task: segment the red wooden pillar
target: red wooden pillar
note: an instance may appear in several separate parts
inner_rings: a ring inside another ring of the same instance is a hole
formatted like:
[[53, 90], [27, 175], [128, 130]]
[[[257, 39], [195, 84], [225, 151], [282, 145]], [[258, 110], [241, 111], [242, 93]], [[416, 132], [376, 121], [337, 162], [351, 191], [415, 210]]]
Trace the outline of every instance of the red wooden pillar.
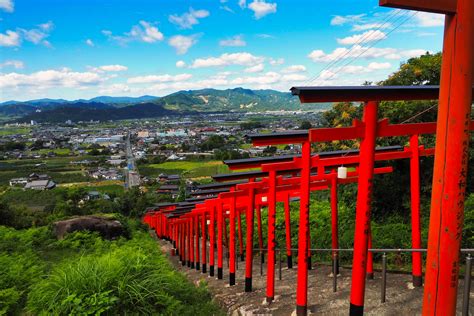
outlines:
[[293, 266], [292, 256], [292, 252], [291, 247], [292, 249], [291, 240], [291, 227], [290, 206], [290, 198], [288, 193], [285, 198], [284, 204], [285, 218], [286, 243], [287, 265], [290, 270]]
[[187, 266], [190, 267], [191, 265], [191, 244], [192, 246], [191, 240], [190, 219], [188, 219], [190, 218], [186, 219], [186, 240], [187, 246], [186, 244], [187, 260]]
[[207, 260], [206, 245], [207, 241], [206, 226], [207, 216], [205, 210], [202, 214], [201, 219], [201, 257], [202, 269], [202, 273], [207, 273]]
[[210, 209], [210, 215], [209, 234], [210, 249], [209, 250], [209, 268], [210, 276], [214, 276], [215, 253], [215, 213], [216, 211], [215, 206], [211, 206]]
[[361, 142], [360, 149], [360, 160], [356, 214], [354, 241], [354, 248], [352, 270], [352, 280], [350, 300], [350, 315], [363, 315], [368, 248], [368, 244], [370, 229], [370, 207], [372, 191], [374, 167], [375, 146], [377, 123], [377, 116], [378, 102], [371, 101], [366, 103], [364, 111], [365, 134]]
[[267, 279], [266, 302], [272, 302], [274, 298], [275, 267], [275, 255], [276, 239], [275, 232], [276, 210], [276, 171], [270, 171], [269, 175], [268, 202], [268, 229], [267, 252], [268, 255], [267, 260]]
[[194, 221], [193, 216], [190, 216], [189, 221], [189, 228], [190, 234], [189, 238], [190, 242], [190, 266], [192, 270], [194, 267], [195, 260], [194, 245]]
[[239, 245], [239, 252], [241, 261], [244, 261], [243, 244], [242, 224], [241, 217], [241, 212], [237, 210], [238, 229]]
[[230, 208], [229, 231], [229, 252], [230, 256], [229, 265], [229, 285], [231, 286], [235, 285], [235, 271], [236, 265], [235, 261], [236, 257], [236, 248], [235, 227], [236, 205], [236, 197], [231, 198], [230, 204]]
[[[412, 249], [421, 249], [422, 246], [421, 241], [420, 207], [420, 173], [419, 142], [418, 135], [412, 135], [410, 139], [411, 156], [410, 161], [411, 207], [412, 245]], [[416, 287], [422, 287], [422, 253], [418, 252], [412, 252], [412, 271], [413, 285]]]
[[302, 158], [301, 181], [300, 214], [298, 234], [298, 261], [297, 280], [296, 311], [298, 316], [307, 314], [307, 297], [308, 275], [307, 267], [308, 265], [307, 259], [308, 247], [309, 215], [310, 172], [311, 160], [311, 144], [305, 141], [302, 145]]
[[224, 240], [224, 244], [227, 249], [227, 253], [229, 250], [229, 237], [227, 231], [227, 221], [226, 219], [230, 212], [231, 211], [226, 211], [223, 218], [223, 228]]
[[199, 236], [199, 214], [196, 214], [194, 218], [194, 222], [195, 240], [195, 266], [196, 270], [200, 271], [200, 263]]
[[472, 100], [472, 93], [474, 60], [474, 0], [457, 0], [456, 15], [447, 16], [446, 22], [438, 115], [437, 131], [429, 231], [423, 306], [423, 315], [455, 315], [456, 301], [460, 263], [459, 252], [462, 234], [469, 145], [469, 124]]
[[218, 203], [217, 208], [217, 225], [218, 237], [217, 246], [218, 264], [217, 262], [218, 268], [218, 279], [222, 279], [223, 277], [223, 212], [222, 203]]
[[[367, 279], [374, 279], [373, 264], [373, 254], [370, 250], [367, 255], [367, 264], [366, 275]], [[368, 245], [368, 249], [372, 249], [373, 245], [372, 244], [372, 236], [370, 228], [369, 227]]]
[[[333, 172], [333, 176], [331, 179], [331, 195], [330, 199], [331, 209], [332, 245], [332, 249], [339, 249], [338, 236], [338, 204], [337, 181], [337, 176], [336, 172]], [[335, 268], [335, 272], [334, 269], [333, 271], [337, 276], [339, 273], [339, 257], [337, 251], [333, 251], [332, 256], [332, 261], [336, 261], [335, 266], [333, 262], [333, 269]]]
[[[258, 234], [259, 248], [262, 249], [263, 249], [263, 241], [262, 230], [261, 211], [261, 205], [258, 205], [257, 208], [256, 212], [257, 214], [257, 226]], [[262, 251], [261, 261], [263, 264], [264, 260], [264, 256]]]
[[183, 267], [185, 264], [185, 258], [184, 241], [184, 230], [183, 223], [179, 223], [179, 234], [180, 250], [179, 248], [180, 257]]
[[246, 260], [245, 265], [246, 263], [245, 272], [245, 292], [252, 292], [252, 279], [253, 257], [253, 245], [254, 223], [254, 214], [255, 202], [254, 189], [250, 188], [249, 191], [248, 205], [246, 215]]

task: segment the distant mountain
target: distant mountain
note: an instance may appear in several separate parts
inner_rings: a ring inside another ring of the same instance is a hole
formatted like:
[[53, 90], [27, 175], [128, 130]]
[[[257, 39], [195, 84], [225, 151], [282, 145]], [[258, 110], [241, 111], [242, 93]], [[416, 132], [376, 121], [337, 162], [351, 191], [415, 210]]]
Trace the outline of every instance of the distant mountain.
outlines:
[[53, 104], [61, 104], [70, 102], [72, 102], [64, 99], [51, 99], [46, 98], [42, 99], [39, 99], [27, 101], [14, 101], [14, 100], [1, 103], [0, 102], [0, 106], [16, 104], [25, 104], [35, 106], [41, 106]]
[[39, 108], [36, 107], [31, 105], [18, 103], [14, 104], [7, 104], [0, 107], [0, 115], [10, 117], [15, 117], [27, 115], [34, 112]]
[[42, 99], [16, 103], [11, 101], [0, 104], [0, 116], [11, 117], [21, 117], [20, 121], [25, 122], [32, 120], [40, 122], [63, 122], [67, 120], [78, 121], [131, 119], [135, 118], [156, 117], [170, 114], [218, 112], [256, 112], [286, 110], [290, 111], [301, 110], [313, 110], [318, 109], [322, 110], [330, 108], [330, 103], [320, 104], [309, 104], [301, 105], [297, 97], [290, 94], [273, 90], [253, 90], [241, 88], [225, 89], [227, 90], [208, 89], [180, 91], [160, 98], [152, 96], [132, 97], [117, 97], [101, 96], [88, 100], [81, 100], [69, 101], [58, 99]]
[[250, 112], [282, 110], [298, 110], [323, 109], [328, 108], [328, 104], [301, 105], [297, 97], [292, 96], [290, 93], [286, 93], [273, 90], [253, 90], [241, 88], [223, 90], [209, 89], [180, 91], [161, 98], [154, 102], [162, 105], [167, 109], [177, 111], [196, 111], [200, 112], [217, 111], [241, 111]]
[[0, 107], [7, 105], [18, 104], [25, 104], [33, 106], [43, 107], [45, 106], [52, 107], [59, 105], [81, 103], [101, 103], [121, 105], [132, 104], [152, 101], [158, 99], [158, 97], [146, 95], [139, 97], [121, 97], [101, 96], [95, 97], [91, 99], [67, 100], [63, 99], [41, 99], [26, 101], [9, 101], [0, 103]]
[[54, 109], [45, 111], [31, 113], [17, 120], [19, 122], [29, 122], [33, 120], [40, 123], [44, 122], [61, 123], [70, 120], [74, 122], [83, 121], [89, 121], [93, 120], [97, 121], [119, 120], [128, 119], [136, 119], [165, 116], [174, 113], [155, 103], [141, 103], [120, 108], [116, 108], [106, 104], [100, 103], [94, 103], [92, 104], [80, 104], [69, 105], [62, 107], [58, 107]]
[[97, 102], [113, 104], [126, 104], [139, 103], [152, 101], [158, 99], [158, 97], [146, 95], [145, 96], [137, 97], [120, 97], [102, 96], [96, 97], [89, 100], [87, 101], [92, 102]]

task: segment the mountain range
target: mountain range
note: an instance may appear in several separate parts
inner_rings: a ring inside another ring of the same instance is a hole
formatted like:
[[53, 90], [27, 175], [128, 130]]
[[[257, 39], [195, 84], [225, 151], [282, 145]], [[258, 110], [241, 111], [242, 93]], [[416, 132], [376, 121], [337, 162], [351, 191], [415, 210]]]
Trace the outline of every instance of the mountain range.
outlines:
[[209, 89], [180, 91], [163, 97], [146, 96], [138, 97], [120, 97], [100, 96], [87, 100], [83, 99], [71, 101], [60, 99], [40, 99], [22, 102], [10, 101], [0, 103], [0, 115], [5, 119], [18, 122], [28, 122], [32, 120], [39, 122], [63, 122], [67, 120], [77, 121], [135, 119], [157, 117], [168, 115], [174, 115], [213, 112], [256, 112], [286, 110], [323, 110], [329, 108], [331, 104], [306, 104], [302, 106], [297, 98], [288, 93], [271, 90], [255, 90], [239, 88], [225, 90]]

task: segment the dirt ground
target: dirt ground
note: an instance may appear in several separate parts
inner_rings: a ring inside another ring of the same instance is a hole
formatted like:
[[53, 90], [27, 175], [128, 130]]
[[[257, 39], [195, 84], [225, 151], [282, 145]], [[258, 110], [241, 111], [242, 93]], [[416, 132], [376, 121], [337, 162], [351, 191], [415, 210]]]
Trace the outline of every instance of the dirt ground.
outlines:
[[[189, 280], [195, 283], [205, 281], [216, 302], [230, 315], [235, 316], [276, 315], [274, 316], [295, 315], [296, 289], [296, 265], [291, 269], [286, 268], [286, 259], [282, 264], [282, 280], [279, 280], [278, 262], [276, 267], [275, 284], [275, 300], [269, 305], [265, 303], [266, 279], [266, 262], [263, 266], [263, 275], [260, 274], [260, 257], [254, 257], [253, 274], [253, 292], [248, 293], [244, 292], [244, 271], [245, 263], [239, 260], [236, 276], [236, 285], [230, 287], [226, 260], [224, 260], [224, 275], [222, 280], [217, 279], [217, 266], [215, 277], [209, 277], [209, 273], [204, 274], [200, 271], [183, 266], [177, 256], [170, 256], [171, 243], [159, 240], [159, 245], [172, 263], [177, 269], [186, 275]], [[364, 311], [366, 315], [420, 315], [423, 289], [413, 287], [411, 281], [411, 275], [403, 274], [387, 274], [386, 303], [380, 303], [381, 291], [381, 274], [376, 272], [373, 280], [368, 280], [366, 286]], [[337, 292], [333, 292], [333, 279], [331, 273], [331, 267], [313, 264], [313, 268], [309, 271], [308, 302], [308, 315], [347, 315], [349, 310], [349, 303], [351, 270], [341, 268], [337, 283]], [[459, 281], [457, 315], [461, 315], [463, 280]], [[474, 315], [474, 294], [471, 290], [470, 315]]]

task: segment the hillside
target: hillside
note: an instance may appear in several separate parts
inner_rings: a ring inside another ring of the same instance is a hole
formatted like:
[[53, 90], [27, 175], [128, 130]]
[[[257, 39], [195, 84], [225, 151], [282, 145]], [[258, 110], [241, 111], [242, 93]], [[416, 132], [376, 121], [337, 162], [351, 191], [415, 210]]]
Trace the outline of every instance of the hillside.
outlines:
[[302, 106], [297, 98], [288, 93], [271, 90], [254, 90], [238, 88], [224, 90], [208, 89], [181, 91], [159, 98], [151, 96], [144, 96], [136, 98], [130, 97], [112, 97], [102, 96], [87, 100], [68, 101], [59, 99], [42, 99], [16, 103], [11, 101], [0, 104], [0, 115], [7, 118], [16, 119], [20, 122], [28, 122], [32, 120], [39, 122], [63, 122], [67, 120], [77, 121], [104, 120], [113, 120], [155, 117], [166, 115], [199, 112], [226, 112], [230, 111], [253, 112], [288, 110], [303, 110], [326, 109], [330, 108], [330, 103], [307, 105]]
[[56, 123], [71, 120], [75, 122], [82, 121], [89, 121], [91, 120], [100, 121], [130, 119], [137, 119], [153, 117], [158, 117], [166, 115], [173, 114], [171, 111], [165, 109], [160, 105], [152, 103], [142, 103], [120, 108], [116, 108], [105, 104], [99, 103], [103, 107], [98, 107], [70, 105], [65, 106], [46, 111], [31, 113], [17, 120], [19, 122], [29, 122], [32, 120], [39, 122], [51, 122]]
[[[254, 112], [252, 111], [298, 110], [303, 109], [298, 99], [290, 94], [273, 90], [253, 90], [240, 88], [222, 90], [210, 89], [180, 91], [158, 99], [156, 102], [163, 105], [167, 109], [178, 111], [196, 111], [200, 112], [215, 111], [239, 111]], [[324, 109], [328, 108], [328, 104], [317, 104], [313, 105], [305, 105], [304, 109]]]

